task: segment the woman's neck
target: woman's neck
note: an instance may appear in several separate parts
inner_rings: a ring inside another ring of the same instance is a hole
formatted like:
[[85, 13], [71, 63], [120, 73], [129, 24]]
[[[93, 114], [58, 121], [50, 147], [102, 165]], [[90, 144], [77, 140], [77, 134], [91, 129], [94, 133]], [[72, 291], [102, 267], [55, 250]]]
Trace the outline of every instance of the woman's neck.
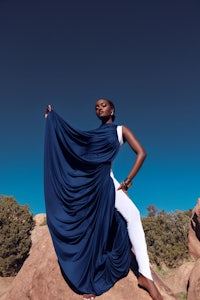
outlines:
[[113, 121], [111, 117], [109, 118], [107, 118], [101, 119], [102, 123], [102, 125], [107, 124], [113, 123]]

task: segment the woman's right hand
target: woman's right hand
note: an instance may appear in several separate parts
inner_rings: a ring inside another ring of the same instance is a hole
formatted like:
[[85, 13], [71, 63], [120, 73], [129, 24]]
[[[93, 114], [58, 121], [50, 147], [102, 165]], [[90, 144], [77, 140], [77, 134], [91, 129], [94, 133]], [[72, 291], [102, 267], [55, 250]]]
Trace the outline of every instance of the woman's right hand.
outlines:
[[49, 117], [48, 116], [48, 113], [52, 111], [52, 107], [49, 103], [49, 105], [47, 105], [45, 113], [45, 118]]

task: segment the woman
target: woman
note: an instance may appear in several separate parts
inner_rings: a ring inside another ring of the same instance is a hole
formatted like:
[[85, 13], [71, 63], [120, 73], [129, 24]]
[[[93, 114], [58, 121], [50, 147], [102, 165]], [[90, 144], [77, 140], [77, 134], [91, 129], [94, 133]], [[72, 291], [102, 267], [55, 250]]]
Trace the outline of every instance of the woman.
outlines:
[[[77, 293], [83, 294], [83, 299], [93, 300], [95, 296], [100, 295], [113, 286], [116, 281], [127, 275], [130, 265], [131, 248], [133, 248], [139, 268], [138, 285], [148, 291], [153, 300], [163, 300], [153, 281], [150, 269], [145, 238], [139, 211], [127, 195], [127, 190], [131, 187], [133, 179], [141, 167], [146, 156], [144, 149], [131, 131], [125, 126], [116, 126], [113, 122], [115, 118], [115, 108], [111, 101], [104, 99], [100, 99], [95, 103], [96, 115], [101, 121], [101, 125], [98, 129], [90, 131], [80, 131], [73, 128], [53, 111], [49, 104], [44, 117], [48, 117], [46, 129], [45, 148], [45, 196], [48, 224], [58, 259], [64, 278]], [[111, 170], [112, 162], [120, 147], [126, 141], [136, 154], [136, 159], [126, 179], [120, 185], [115, 178]]]

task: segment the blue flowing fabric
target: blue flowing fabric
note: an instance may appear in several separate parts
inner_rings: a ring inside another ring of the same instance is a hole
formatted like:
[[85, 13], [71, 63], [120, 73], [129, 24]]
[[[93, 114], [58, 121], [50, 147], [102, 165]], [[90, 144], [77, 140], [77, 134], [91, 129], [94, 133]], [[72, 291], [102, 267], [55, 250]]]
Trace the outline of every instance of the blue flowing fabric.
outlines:
[[127, 231], [127, 226], [125, 221], [115, 208], [115, 190], [112, 178], [110, 176], [111, 164], [119, 149], [119, 142], [117, 136], [116, 125], [112, 124], [105, 124], [94, 130], [88, 131], [83, 131], [75, 129], [59, 116], [55, 111], [51, 111], [46, 121], [44, 158], [44, 187], [47, 218], [47, 222], [58, 259], [64, 278], [77, 293], [81, 294], [85, 293], [99, 295], [103, 293], [113, 286], [116, 281], [128, 274], [130, 263], [131, 247]]

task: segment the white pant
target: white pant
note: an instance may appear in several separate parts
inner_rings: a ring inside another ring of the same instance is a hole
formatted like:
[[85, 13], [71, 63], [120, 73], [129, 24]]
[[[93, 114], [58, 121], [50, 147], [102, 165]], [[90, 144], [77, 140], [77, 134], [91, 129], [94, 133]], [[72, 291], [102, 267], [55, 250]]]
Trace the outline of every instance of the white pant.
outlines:
[[150, 268], [149, 259], [147, 251], [147, 247], [143, 227], [141, 221], [140, 213], [135, 205], [127, 195], [121, 190], [117, 190], [120, 184], [114, 177], [111, 171], [111, 176], [113, 179], [116, 191], [115, 207], [121, 214], [127, 222], [127, 228], [129, 236], [139, 268], [139, 272], [146, 277], [152, 280], [152, 276]]

